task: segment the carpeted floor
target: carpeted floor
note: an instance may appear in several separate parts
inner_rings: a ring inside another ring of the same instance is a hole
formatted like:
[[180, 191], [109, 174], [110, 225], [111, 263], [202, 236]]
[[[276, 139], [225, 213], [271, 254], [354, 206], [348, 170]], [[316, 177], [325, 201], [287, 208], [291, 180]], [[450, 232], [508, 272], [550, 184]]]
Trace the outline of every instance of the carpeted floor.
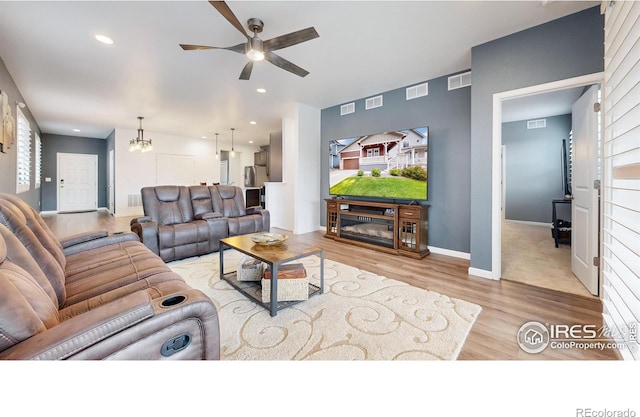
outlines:
[[502, 278], [531, 285], [589, 297], [594, 297], [571, 271], [571, 246], [565, 243], [561, 244], [556, 249], [550, 227], [512, 222], [503, 220], [502, 225]]
[[[193, 287], [202, 290], [213, 299], [219, 311], [221, 331], [221, 359], [226, 360], [399, 360], [456, 359], [472, 326], [482, 309], [478, 305], [415, 287], [329, 260], [325, 260], [325, 293], [280, 311], [276, 317], [271, 317], [268, 311], [249, 300], [224, 281], [219, 280], [219, 253], [172, 262], [168, 265]], [[319, 283], [319, 257], [311, 256], [295, 262], [303, 262], [312, 283]], [[225, 270], [235, 270], [242, 254], [228, 249], [225, 253]]]

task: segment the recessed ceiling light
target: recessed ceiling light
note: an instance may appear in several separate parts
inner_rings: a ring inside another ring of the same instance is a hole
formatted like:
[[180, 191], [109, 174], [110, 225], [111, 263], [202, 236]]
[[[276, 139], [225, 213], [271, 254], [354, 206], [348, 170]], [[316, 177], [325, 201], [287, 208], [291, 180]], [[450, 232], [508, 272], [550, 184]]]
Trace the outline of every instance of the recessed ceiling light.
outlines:
[[79, 132], [82, 130], [75, 128], [77, 129], [73, 129], [73, 132]]
[[102, 43], [110, 45], [115, 43], [114, 42], [111, 38], [110, 38], [104, 35], [97, 35], [96, 34], [95, 39]]
[[266, 89], [262, 88], [258, 88], [256, 91], [260, 93], [266, 93]]
[[250, 140], [249, 143], [252, 144], [255, 142], [252, 140]]
[[257, 122], [253, 121], [248, 122], [252, 125], [256, 125], [256, 123]]
[[207, 136], [201, 136], [202, 139], [207, 139]]

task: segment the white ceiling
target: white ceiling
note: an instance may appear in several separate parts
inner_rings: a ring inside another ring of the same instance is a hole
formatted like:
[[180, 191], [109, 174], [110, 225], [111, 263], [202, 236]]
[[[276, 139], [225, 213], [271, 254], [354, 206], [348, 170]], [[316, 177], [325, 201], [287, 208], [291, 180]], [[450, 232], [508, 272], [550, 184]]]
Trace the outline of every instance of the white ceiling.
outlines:
[[502, 101], [502, 122], [510, 122], [562, 115], [571, 114], [573, 105], [583, 93], [585, 87], [576, 87], [545, 93]]
[[[0, 1], [0, 54], [43, 133], [105, 138], [114, 128], [137, 129], [139, 116], [145, 116], [143, 124], [148, 137], [155, 132], [198, 138], [220, 132], [220, 139], [230, 136], [230, 128], [235, 127], [236, 143], [267, 143], [269, 132], [281, 130], [281, 118], [290, 103], [300, 102], [321, 109], [471, 68], [471, 47], [594, 6], [600, 2], [547, 1], [412, 1], [406, 2], [394, 1], [231, 1], [227, 3], [242, 23], [252, 17], [261, 18], [265, 25], [260, 37], [264, 40], [312, 26], [319, 32], [319, 38], [280, 50], [279, 55], [309, 71], [309, 76], [301, 78], [265, 62], [256, 63], [250, 81], [239, 80], [238, 75], [247, 61], [244, 56], [227, 50], [183, 51], [177, 44], [184, 43], [227, 47], [244, 42], [244, 37], [206, 1], [113, 1], [109, 2], [83, 1], [60, 2]], [[93, 39], [95, 34], [106, 34], [115, 40], [114, 46], [103, 45]], [[267, 94], [256, 93], [258, 87], [266, 88]]]

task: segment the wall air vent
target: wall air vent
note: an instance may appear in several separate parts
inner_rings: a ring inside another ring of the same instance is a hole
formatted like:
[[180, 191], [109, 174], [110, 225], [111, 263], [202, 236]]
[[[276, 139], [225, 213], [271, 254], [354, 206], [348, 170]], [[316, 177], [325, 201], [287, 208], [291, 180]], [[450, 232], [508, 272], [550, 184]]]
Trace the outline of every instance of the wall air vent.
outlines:
[[139, 194], [130, 194], [132, 195], [128, 195], [128, 207], [140, 207], [142, 206], [142, 202], [141, 195]]
[[341, 116], [353, 113], [355, 112], [355, 102], [351, 102], [340, 106], [340, 114]]
[[448, 91], [452, 90], [470, 86], [471, 84], [471, 71], [464, 73], [455, 75], [448, 77]]
[[383, 97], [384, 96], [381, 95], [377, 96], [366, 99], [365, 105], [365, 109], [367, 110], [383, 106]]
[[406, 100], [411, 100], [420, 97], [427, 96], [428, 94], [428, 83], [424, 83], [422, 84], [421, 84], [406, 88]]
[[527, 121], [527, 129], [532, 129], [545, 128], [546, 126], [546, 119], [539, 119], [535, 120], [531, 120]]

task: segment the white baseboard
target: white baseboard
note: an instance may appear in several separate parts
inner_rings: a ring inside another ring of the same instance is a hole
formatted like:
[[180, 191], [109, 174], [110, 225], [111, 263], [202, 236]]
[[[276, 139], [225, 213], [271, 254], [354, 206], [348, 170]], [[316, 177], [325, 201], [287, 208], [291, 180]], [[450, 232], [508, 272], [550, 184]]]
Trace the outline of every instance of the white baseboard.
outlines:
[[469, 253], [442, 248], [441, 248], [430, 246], [428, 246], [430, 252], [436, 254], [440, 254], [457, 258], [468, 260], [470, 260], [470, 253]]
[[551, 226], [551, 222], [547, 223], [541, 222], [523, 221], [517, 220], [512, 220], [506, 219], [505, 222], [515, 223], [520, 224], [536, 226], [540, 226], [549, 227]]
[[470, 275], [477, 276], [477, 277], [495, 280], [499, 280], [499, 278], [494, 277], [492, 271], [484, 270], [476, 268], [470, 267], [469, 266], [468, 273]]

